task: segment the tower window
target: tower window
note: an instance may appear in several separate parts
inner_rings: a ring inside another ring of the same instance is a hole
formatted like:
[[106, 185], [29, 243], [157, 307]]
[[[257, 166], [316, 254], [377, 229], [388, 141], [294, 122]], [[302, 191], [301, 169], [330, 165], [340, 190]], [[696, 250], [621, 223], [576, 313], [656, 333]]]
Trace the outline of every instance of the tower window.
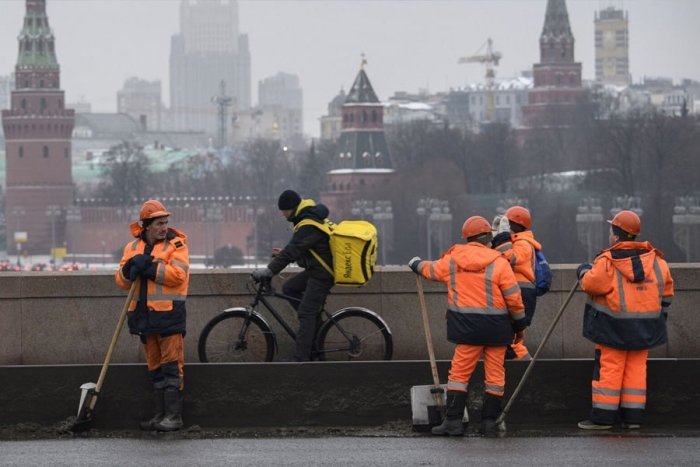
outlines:
[[21, 106], [22, 110], [26, 110], [27, 108], [27, 104], [26, 99], [23, 98], [21, 101]]
[[[41, 97], [40, 105], [41, 111], [42, 111], [46, 110], [47, 106], [47, 103], [46, 98]], [[43, 80], [42, 82], [41, 87], [43, 87]]]
[[48, 146], [44, 146], [43, 149], [43, 156], [44, 158], [48, 158], [49, 156], [49, 150]]
[[24, 156], [24, 150], [23, 146], [20, 146], [19, 149], [18, 154], [19, 158], [23, 158]]

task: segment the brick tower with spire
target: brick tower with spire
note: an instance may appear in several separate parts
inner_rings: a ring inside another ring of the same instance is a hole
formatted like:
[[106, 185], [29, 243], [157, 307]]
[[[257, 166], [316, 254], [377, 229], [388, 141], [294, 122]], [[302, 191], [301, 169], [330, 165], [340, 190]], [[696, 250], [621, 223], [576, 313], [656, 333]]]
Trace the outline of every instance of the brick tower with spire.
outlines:
[[526, 127], [551, 126], [568, 126], [572, 124], [576, 106], [585, 96], [586, 92], [581, 83], [582, 65], [574, 60], [574, 38], [571, 29], [565, 0], [548, 0], [546, 10], [544, 26], [540, 38], [540, 62], [533, 65], [534, 87], [528, 94], [528, 104], [523, 107], [523, 122]]
[[22, 248], [32, 254], [49, 254], [52, 246], [64, 246], [64, 222], [66, 209], [73, 203], [73, 187], [71, 167], [71, 137], [74, 124], [74, 111], [65, 108], [64, 92], [60, 88], [60, 68], [56, 58], [54, 37], [46, 13], [46, 0], [26, 0], [26, 12], [22, 29], [18, 37], [19, 52], [15, 70], [15, 89], [11, 94], [11, 109], [2, 111], [2, 122], [6, 139], [6, 188], [5, 209], [8, 251], [15, 245], [15, 232], [27, 232], [27, 242]]
[[383, 125], [383, 107], [376, 94], [364, 69], [367, 62], [363, 57], [360, 69], [342, 107], [341, 132], [331, 166], [332, 168], [327, 174], [326, 190], [321, 195], [321, 201], [328, 206], [334, 219], [349, 217], [353, 201], [364, 199], [373, 199], [380, 188], [385, 187], [394, 174], [393, 164], [389, 151]]

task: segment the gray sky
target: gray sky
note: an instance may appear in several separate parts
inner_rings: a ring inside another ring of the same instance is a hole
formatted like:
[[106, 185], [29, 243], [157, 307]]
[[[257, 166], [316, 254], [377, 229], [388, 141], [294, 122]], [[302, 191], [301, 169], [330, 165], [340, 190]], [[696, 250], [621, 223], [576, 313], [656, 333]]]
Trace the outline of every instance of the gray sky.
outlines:
[[[497, 72], [498, 77], [514, 76], [539, 60], [538, 39], [543, 24], [546, 0], [305, 0], [241, 0], [240, 5], [240, 31], [249, 35], [252, 59], [252, 97], [257, 102], [257, 82], [282, 70], [299, 75], [304, 92], [304, 125], [306, 134], [319, 135], [318, 118], [326, 112], [328, 103], [342, 87], [348, 90], [359, 67], [361, 52], [365, 53], [369, 63], [366, 70], [380, 99], [384, 100], [398, 90], [413, 92], [426, 88], [432, 93], [483, 80], [484, 70], [479, 64], [457, 65], [458, 57], [473, 54], [490, 36], [503, 57]], [[93, 104], [93, 111], [116, 111], [116, 94], [126, 78], [132, 76], [162, 80], [164, 102], [168, 103], [170, 37], [179, 30], [179, 0], [48, 0], [48, 13], [56, 38], [58, 58], [62, 69], [62, 86], [70, 103], [82, 97]], [[700, 0], [625, 0], [623, 5], [630, 15], [630, 67], [635, 82], [646, 76], [700, 79], [700, 60], [696, 48], [700, 42]], [[593, 17], [596, 10], [608, 4], [611, 0], [567, 0], [567, 6], [576, 43], [575, 59], [583, 63], [583, 79], [592, 79], [594, 75]], [[25, 0], [0, 0], [0, 76], [13, 71], [17, 55], [17, 35], [21, 28], [25, 7]]]

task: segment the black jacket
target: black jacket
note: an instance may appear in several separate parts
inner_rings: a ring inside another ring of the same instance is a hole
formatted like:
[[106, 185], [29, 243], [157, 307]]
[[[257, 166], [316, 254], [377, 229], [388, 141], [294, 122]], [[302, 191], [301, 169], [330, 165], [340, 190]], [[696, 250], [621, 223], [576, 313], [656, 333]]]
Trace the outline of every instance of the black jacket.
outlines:
[[[332, 270], [333, 260], [329, 244], [329, 235], [313, 225], [303, 225], [295, 231], [290, 241], [284, 248], [267, 266], [274, 274], [278, 274], [289, 264], [295, 262], [301, 267], [309, 271], [311, 276], [324, 280], [333, 280], [332, 276], [313, 256], [309, 250], [313, 249]], [[305, 219], [310, 219], [322, 224], [330, 213], [326, 206], [304, 198], [290, 220], [295, 226]]]

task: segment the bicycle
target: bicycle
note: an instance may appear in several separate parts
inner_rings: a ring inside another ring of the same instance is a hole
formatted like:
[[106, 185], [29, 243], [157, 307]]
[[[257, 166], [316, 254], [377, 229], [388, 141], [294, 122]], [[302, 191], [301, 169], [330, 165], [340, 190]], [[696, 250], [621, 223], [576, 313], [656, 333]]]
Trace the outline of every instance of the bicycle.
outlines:
[[[292, 297], [276, 292], [269, 281], [259, 283], [249, 282], [246, 286], [254, 297], [249, 306], [228, 308], [210, 320], [202, 330], [197, 344], [200, 362], [253, 362], [272, 361], [277, 349], [277, 337], [266, 319], [258, 310], [260, 303], [267, 309], [291, 338], [295, 340], [296, 336], [294, 331], [268, 299], [272, 297], [295, 301], [301, 301]], [[312, 351], [312, 360], [329, 361], [358, 360], [390, 360], [393, 352], [393, 338], [387, 323], [376, 313], [364, 307], [345, 307], [331, 314], [325, 308], [325, 303], [317, 321], [316, 329]]]

